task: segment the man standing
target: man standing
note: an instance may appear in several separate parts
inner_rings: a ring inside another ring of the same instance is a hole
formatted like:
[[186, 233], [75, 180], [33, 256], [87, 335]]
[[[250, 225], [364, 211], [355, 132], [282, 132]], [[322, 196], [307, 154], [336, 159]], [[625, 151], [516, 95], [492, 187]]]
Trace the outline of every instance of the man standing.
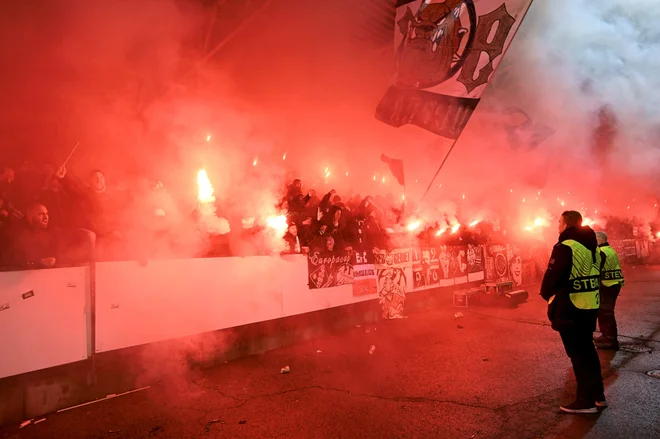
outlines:
[[601, 286], [600, 290], [601, 298], [601, 303], [598, 316], [598, 325], [602, 335], [594, 339], [597, 348], [602, 349], [619, 350], [617, 326], [614, 313], [615, 304], [622, 287], [624, 284], [624, 280], [620, 265], [619, 258], [615, 250], [609, 246], [607, 234], [603, 232], [597, 232], [596, 235], [599, 247], [605, 258], [604, 266], [601, 275]]
[[541, 295], [548, 303], [548, 315], [553, 329], [559, 332], [567, 354], [571, 360], [577, 383], [577, 398], [573, 403], [560, 406], [561, 410], [568, 413], [597, 413], [599, 407], [607, 407], [605, 398], [599, 358], [592, 338], [596, 325], [600, 300], [599, 290], [602, 259], [594, 231], [588, 227], [582, 227], [582, 217], [578, 211], [564, 211], [559, 219], [558, 225], [559, 239], [553, 250], [541, 287]]

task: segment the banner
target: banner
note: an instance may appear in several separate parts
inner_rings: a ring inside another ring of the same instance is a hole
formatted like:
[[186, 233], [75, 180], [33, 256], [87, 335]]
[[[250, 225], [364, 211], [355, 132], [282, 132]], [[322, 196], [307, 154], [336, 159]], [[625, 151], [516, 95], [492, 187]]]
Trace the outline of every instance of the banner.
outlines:
[[491, 245], [488, 249], [488, 257], [486, 260], [486, 278], [488, 281], [501, 282], [510, 281], [509, 270], [507, 255], [507, 245]]
[[439, 275], [439, 287], [454, 286], [454, 278], [452, 265], [452, 258], [451, 247], [443, 246], [439, 247], [438, 251], [439, 255], [439, 261], [440, 269], [438, 273]]
[[615, 250], [619, 257], [621, 263], [635, 263], [638, 256], [637, 251], [636, 239], [614, 239], [609, 241], [610, 246]]
[[516, 245], [511, 244], [507, 244], [507, 261], [509, 277], [510, 281], [513, 282], [514, 287], [519, 287], [523, 285], [523, 268], [522, 257], [520, 248]]
[[452, 260], [453, 261], [451, 273], [453, 278], [456, 285], [463, 284], [468, 282], [468, 276], [467, 251], [467, 246], [452, 246], [450, 248]]
[[439, 266], [438, 249], [431, 247], [425, 247], [423, 248], [416, 248], [412, 249], [412, 262], [413, 284], [413, 290], [422, 290], [439, 287]]
[[395, 127], [412, 124], [447, 138], [457, 139], [474, 111], [492, 75], [510, 44], [532, 0], [401, 0], [397, 4], [395, 37], [396, 55], [395, 83], [388, 89], [376, 109], [376, 119]]
[[375, 269], [373, 251], [369, 249], [367, 250], [360, 250], [352, 252], [351, 257], [351, 262], [353, 266], [353, 296], [364, 296], [378, 293], [377, 286], [376, 267]]
[[375, 249], [374, 253], [377, 281], [377, 288], [379, 296], [379, 302], [382, 307], [382, 319], [393, 319], [404, 318], [403, 311], [409, 280], [406, 275], [406, 269], [412, 266], [411, 249], [396, 249], [389, 251]]
[[469, 244], [467, 247], [468, 275], [468, 282], [471, 282], [484, 280], [485, 276], [485, 267], [483, 254], [483, 250], [482, 246]]
[[334, 253], [326, 252], [315, 252], [308, 255], [308, 284], [310, 289], [328, 288], [353, 283], [353, 266], [351, 263], [351, 259], [347, 252], [338, 252]]

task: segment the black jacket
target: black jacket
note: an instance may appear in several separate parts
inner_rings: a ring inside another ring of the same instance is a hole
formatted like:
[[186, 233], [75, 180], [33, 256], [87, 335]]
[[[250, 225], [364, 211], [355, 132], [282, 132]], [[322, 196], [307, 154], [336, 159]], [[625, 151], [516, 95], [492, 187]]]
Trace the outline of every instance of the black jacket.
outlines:
[[[561, 243], [566, 240], [574, 240], [583, 245], [594, 254], [600, 251], [598, 247], [595, 232], [589, 227], [574, 228], [570, 227], [560, 234], [558, 242], [553, 249], [548, 266], [543, 279], [540, 293], [544, 300], [548, 301], [554, 296], [553, 302], [548, 305], [548, 316], [552, 324], [552, 328], [558, 331], [571, 330], [579, 328], [594, 331], [599, 310], [582, 310], [575, 307], [570, 300], [571, 286], [569, 281], [572, 265], [572, 248]], [[604, 263], [604, 255], [601, 251], [601, 270]]]

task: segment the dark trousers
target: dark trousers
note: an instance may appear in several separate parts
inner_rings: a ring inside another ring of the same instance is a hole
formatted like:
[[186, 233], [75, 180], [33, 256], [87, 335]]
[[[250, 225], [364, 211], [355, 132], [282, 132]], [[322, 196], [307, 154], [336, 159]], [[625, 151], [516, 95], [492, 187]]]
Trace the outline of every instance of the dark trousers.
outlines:
[[577, 383], [577, 399], [591, 403], [604, 399], [604, 390], [599, 358], [592, 337], [593, 330], [586, 328], [577, 328], [559, 332], [567, 354], [572, 362], [573, 368]]
[[603, 337], [613, 342], [617, 342], [618, 333], [614, 310], [617, 299], [621, 289], [621, 285], [614, 285], [616, 286], [609, 287], [601, 286], [600, 291], [601, 300], [598, 318], [598, 325]]

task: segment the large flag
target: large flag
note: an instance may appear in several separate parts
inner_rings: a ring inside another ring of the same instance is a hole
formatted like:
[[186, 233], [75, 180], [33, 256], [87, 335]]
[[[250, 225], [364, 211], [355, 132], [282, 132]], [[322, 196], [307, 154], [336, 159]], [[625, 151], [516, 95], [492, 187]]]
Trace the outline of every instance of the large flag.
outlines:
[[396, 127], [412, 124], [447, 138], [457, 139], [468, 122], [496, 68], [510, 44], [530, 5], [533, 0], [397, 0], [395, 43], [397, 49], [395, 80], [378, 105], [376, 112], [377, 119]]

